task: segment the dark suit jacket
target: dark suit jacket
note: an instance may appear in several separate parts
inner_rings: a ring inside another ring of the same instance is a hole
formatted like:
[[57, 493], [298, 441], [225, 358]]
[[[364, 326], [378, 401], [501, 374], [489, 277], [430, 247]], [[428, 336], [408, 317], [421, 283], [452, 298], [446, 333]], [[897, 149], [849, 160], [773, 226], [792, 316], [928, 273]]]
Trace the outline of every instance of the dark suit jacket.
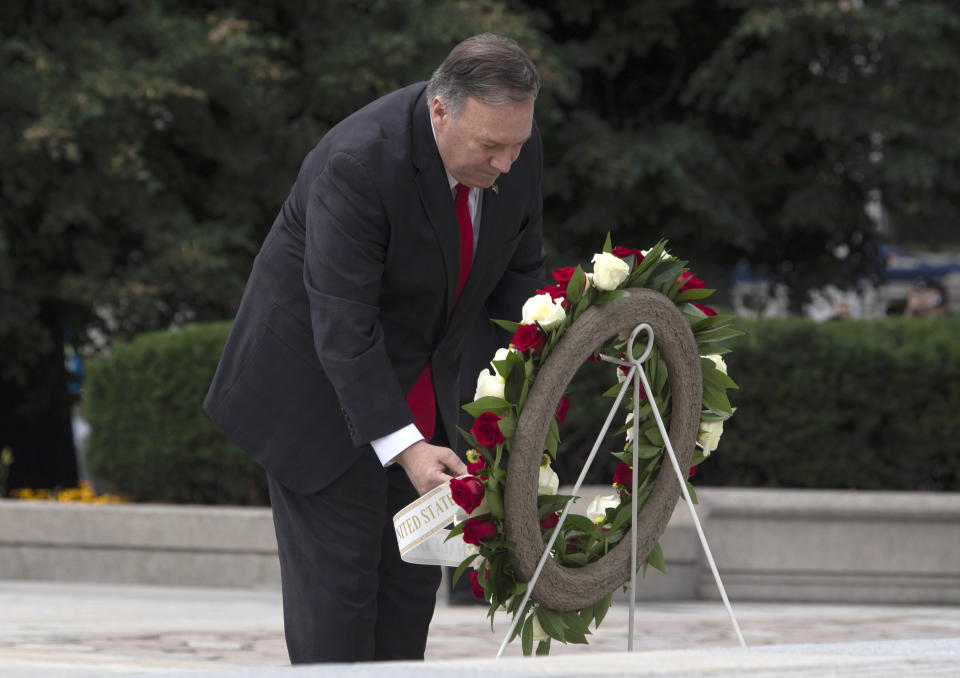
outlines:
[[523, 302], [542, 283], [544, 255], [542, 240], [542, 148], [537, 129], [508, 173], [498, 178], [498, 191], [484, 189], [479, 239], [470, 276], [457, 306], [452, 307], [459, 266], [459, 234], [451, 192], [430, 126], [423, 82], [376, 100], [335, 126], [305, 158], [296, 181], [255, 260], [238, 313], [204, 406], [209, 415], [240, 447], [285, 485], [299, 492], [317, 491], [336, 479], [367, 448], [367, 444], [414, 421], [404, 396], [430, 360], [438, 402], [438, 424], [452, 444], [457, 440], [458, 368], [465, 336], [480, 314], [517, 319]]

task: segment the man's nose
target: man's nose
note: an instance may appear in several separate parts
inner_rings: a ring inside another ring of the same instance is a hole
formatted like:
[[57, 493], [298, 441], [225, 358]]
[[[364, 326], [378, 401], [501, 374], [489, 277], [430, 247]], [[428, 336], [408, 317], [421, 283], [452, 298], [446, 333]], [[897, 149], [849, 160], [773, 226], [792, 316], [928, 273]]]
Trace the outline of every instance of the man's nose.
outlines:
[[501, 173], [505, 173], [509, 172], [514, 158], [508, 149], [503, 152], [492, 155], [490, 162], [491, 166], [493, 167]]

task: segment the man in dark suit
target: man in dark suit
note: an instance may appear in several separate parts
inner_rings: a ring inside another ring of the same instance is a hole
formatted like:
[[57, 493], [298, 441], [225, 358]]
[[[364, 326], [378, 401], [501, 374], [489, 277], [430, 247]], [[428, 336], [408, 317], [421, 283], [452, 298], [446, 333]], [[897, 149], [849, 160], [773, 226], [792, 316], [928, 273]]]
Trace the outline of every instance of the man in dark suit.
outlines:
[[419, 494], [466, 471], [455, 452], [459, 368], [464, 340], [479, 316], [518, 318], [523, 301], [542, 283], [544, 258], [542, 239], [541, 142], [532, 116], [540, 78], [530, 58], [511, 40], [486, 33], [464, 41], [453, 50], [428, 83], [410, 85], [369, 104], [335, 126], [305, 158], [296, 181], [258, 255], [204, 407], [214, 421], [267, 471], [280, 554], [287, 645], [292, 663], [422, 658], [440, 576], [438, 567], [408, 564], [400, 560], [391, 517]]

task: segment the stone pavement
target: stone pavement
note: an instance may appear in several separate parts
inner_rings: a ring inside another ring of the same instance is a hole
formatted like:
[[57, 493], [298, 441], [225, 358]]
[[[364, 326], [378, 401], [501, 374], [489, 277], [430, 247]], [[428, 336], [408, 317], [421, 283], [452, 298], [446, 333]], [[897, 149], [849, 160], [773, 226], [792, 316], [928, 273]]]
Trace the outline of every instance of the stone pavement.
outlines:
[[[427, 648], [428, 664], [394, 664], [389, 671], [392, 677], [455, 674], [464, 678], [483, 666], [484, 676], [548, 675], [650, 675], [639, 667], [656, 667], [655, 675], [700, 675], [709, 670], [711, 676], [819, 675], [960, 675], [960, 607], [876, 606], [752, 603], [733, 603], [751, 652], [740, 652], [723, 607], [719, 602], [646, 602], [638, 606], [636, 647], [642, 655], [622, 655], [626, 647], [627, 607], [615, 606], [588, 646], [555, 646], [552, 659], [486, 663], [494, 656], [508, 624], [506, 617], [498, 617], [492, 634], [482, 606], [438, 607]], [[277, 669], [286, 664], [279, 593], [271, 591], [0, 581], [0, 677], [5, 678], [75, 678], [159, 674], [201, 676], [341, 676], [346, 669]], [[383, 666], [349, 669], [350, 675], [373, 676], [383, 672]], [[819, 644], [918, 640], [922, 642], [835, 646]], [[590, 655], [593, 661], [571, 668], [570, 655]], [[509, 657], [520, 655], [517, 643], [508, 648]]]

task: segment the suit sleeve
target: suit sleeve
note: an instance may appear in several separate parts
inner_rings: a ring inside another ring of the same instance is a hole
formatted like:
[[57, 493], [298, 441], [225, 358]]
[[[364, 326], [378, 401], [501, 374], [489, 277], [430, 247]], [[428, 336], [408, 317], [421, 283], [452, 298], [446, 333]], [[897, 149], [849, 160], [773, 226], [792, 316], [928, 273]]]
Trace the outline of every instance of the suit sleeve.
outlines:
[[342, 152], [331, 156], [323, 170], [311, 185], [306, 209], [304, 271], [304, 285], [309, 299], [311, 322], [317, 355], [337, 394], [352, 442], [358, 446], [398, 430], [413, 422], [405, 397], [385, 348], [384, 335], [379, 319], [379, 301], [389, 233], [389, 226], [373, 183], [363, 165], [354, 157]]

